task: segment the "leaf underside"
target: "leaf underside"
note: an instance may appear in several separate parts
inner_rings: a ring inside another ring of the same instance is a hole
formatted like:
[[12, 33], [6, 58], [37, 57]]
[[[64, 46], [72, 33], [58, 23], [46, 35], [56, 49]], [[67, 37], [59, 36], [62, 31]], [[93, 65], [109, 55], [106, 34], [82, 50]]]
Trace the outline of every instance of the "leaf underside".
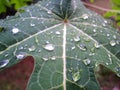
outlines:
[[95, 67], [97, 67], [100, 63], [113, 71], [119, 76], [120, 74], [120, 35], [119, 31], [111, 27], [107, 21], [97, 14], [86, 9], [83, 5], [80, 0], [43, 0], [34, 5], [24, 8], [22, 13], [18, 13], [14, 16], [0, 21], [0, 66], [1, 70], [7, 67], [9, 67], [19, 62], [27, 56], [33, 56], [35, 61], [34, 70], [30, 78], [27, 88], [27, 90], [100, 90], [99, 84], [97, 83], [94, 72]]

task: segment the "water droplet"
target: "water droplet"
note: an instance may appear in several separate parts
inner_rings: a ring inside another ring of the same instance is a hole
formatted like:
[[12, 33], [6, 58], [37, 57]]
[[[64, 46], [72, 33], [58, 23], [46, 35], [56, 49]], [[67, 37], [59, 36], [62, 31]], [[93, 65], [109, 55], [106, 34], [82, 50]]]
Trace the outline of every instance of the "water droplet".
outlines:
[[32, 46], [29, 48], [28, 49], [30, 52], [35, 51], [36, 47], [34, 46]]
[[49, 59], [45, 57], [41, 58], [45, 61], [48, 61]]
[[108, 23], [108, 21], [106, 20], [104, 20], [104, 23]]
[[0, 68], [2, 68], [6, 66], [9, 62], [9, 60], [3, 60], [1, 61], [0, 62]]
[[13, 34], [17, 34], [20, 30], [17, 28], [13, 28], [12, 31]]
[[96, 32], [96, 29], [93, 29], [93, 32]]
[[19, 47], [19, 51], [20, 50], [24, 49], [24, 47]]
[[91, 61], [90, 59], [86, 59], [84, 60], [83, 61], [85, 65], [90, 65]]
[[49, 9], [47, 13], [49, 14], [52, 14], [52, 11], [50, 10]]
[[76, 36], [74, 39], [75, 43], [76, 42], [80, 41], [80, 36]]
[[82, 17], [84, 19], [88, 19], [88, 14], [83, 14]]
[[62, 34], [58, 31], [54, 32], [58, 35]]
[[88, 48], [84, 45], [86, 44], [79, 44], [78, 46], [82, 51], [86, 51], [87, 49]]
[[55, 48], [53, 44], [49, 44], [49, 43], [45, 45], [44, 48], [45, 49], [49, 51], [53, 51]]
[[116, 35], [113, 35], [113, 38], [116, 39], [117, 39]]
[[108, 38], [110, 35], [111, 34], [107, 34]]
[[73, 81], [77, 82], [80, 78], [80, 71], [79, 71], [75, 73], [74, 73], [72, 77], [73, 79]]
[[33, 27], [36, 25], [32, 23], [31, 22], [30, 26]]
[[20, 52], [20, 53], [16, 55], [17, 59], [19, 59], [19, 60], [24, 58], [28, 55], [24, 52]]
[[113, 41], [110, 41], [110, 45], [113, 46], [117, 45], [116, 44], [115, 40], [111, 40]]
[[101, 45], [98, 43], [96, 43], [94, 44], [95, 48], [100, 48]]
[[53, 56], [52, 55], [51, 60], [56, 60], [56, 58], [57, 57]]
[[8, 57], [9, 56], [8, 52], [6, 55], [5, 53], [5, 57]]
[[109, 63], [104, 63], [107, 65], [109, 65]]
[[70, 49], [73, 50], [75, 49], [75, 46], [74, 46]]

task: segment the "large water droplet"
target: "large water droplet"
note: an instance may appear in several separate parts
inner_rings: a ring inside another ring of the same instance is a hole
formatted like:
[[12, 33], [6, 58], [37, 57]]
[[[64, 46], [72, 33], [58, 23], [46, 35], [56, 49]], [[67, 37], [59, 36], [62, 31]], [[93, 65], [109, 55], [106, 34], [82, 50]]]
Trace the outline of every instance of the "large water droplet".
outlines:
[[44, 48], [45, 49], [49, 51], [53, 51], [55, 48], [53, 44], [49, 44], [49, 43], [45, 45]]
[[74, 39], [75, 43], [76, 42], [80, 41], [80, 36], [76, 36]]
[[30, 52], [35, 51], [36, 47], [34, 46], [29, 47], [28, 49]]
[[110, 45], [113, 46], [117, 45], [116, 44], [115, 40], [111, 40], [113, 41], [110, 41]]
[[77, 82], [80, 78], [80, 71], [79, 71], [75, 73], [73, 73], [72, 77], [74, 82]]
[[88, 14], [83, 14], [82, 17], [84, 19], [88, 19]]
[[1, 61], [0, 62], [0, 68], [2, 68], [6, 66], [9, 62], [9, 60], [3, 60]]
[[27, 55], [25, 52], [21, 52], [16, 55], [16, 56], [18, 60], [20, 60], [26, 57]]
[[84, 44], [79, 44], [78, 46], [82, 51], [86, 51], [87, 49], [86, 45]]
[[20, 30], [17, 28], [13, 28], [12, 31], [13, 34], [17, 34]]
[[90, 59], [86, 59], [84, 60], [83, 61], [85, 65], [90, 65], [91, 61]]

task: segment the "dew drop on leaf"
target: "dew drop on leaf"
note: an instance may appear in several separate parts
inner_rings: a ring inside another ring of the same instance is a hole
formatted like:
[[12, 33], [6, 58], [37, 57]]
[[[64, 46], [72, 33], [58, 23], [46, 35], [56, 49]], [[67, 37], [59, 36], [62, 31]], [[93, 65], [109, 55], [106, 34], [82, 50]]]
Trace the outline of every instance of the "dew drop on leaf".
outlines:
[[75, 48], [75, 46], [71, 47], [71, 50], [74, 50]]
[[26, 57], [27, 54], [24, 52], [19, 52], [16, 56], [18, 60], [20, 60]]
[[85, 44], [80, 44], [77, 46], [81, 49], [79, 50], [86, 51], [87, 49], [87, 48]]
[[113, 46], [117, 45], [116, 44], [115, 40], [111, 40], [113, 41], [110, 41], [110, 45]]
[[101, 45], [98, 43], [96, 43], [94, 44], [95, 48], [100, 48]]
[[44, 48], [45, 49], [49, 51], [53, 51], [55, 48], [53, 44], [49, 44], [49, 43], [45, 45]]
[[29, 47], [28, 49], [30, 52], [35, 51], [36, 47], [34, 46]]
[[57, 57], [53, 56], [52, 55], [51, 60], [56, 60], [56, 58]]
[[93, 32], [96, 32], [96, 29], [93, 29]]
[[62, 34], [58, 31], [54, 32], [58, 35]]
[[45, 61], [48, 61], [49, 59], [45, 57], [41, 58]]
[[77, 82], [80, 78], [80, 71], [73, 73], [72, 77], [74, 82]]
[[86, 59], [84, 60], [83, 61], [85, 65], [90, 65], [91, 61], [90, 59]]
[[9, 60], [3, 60], [1, 61], [0, 62], [0, 68], [2, 68], [6, 66], [9, 62]]
[[113, 35], [113, 38], [116, 39], [117, 39], [116, 35]]
[[88, 19], [88, 14], [83, 14], [82, 17], [84, 19]]
[[33, 27], [36, 25], [32, 23], [31, 22], [30, 26]]
[[49, 9], [47, 13], [50, 14], [53, 12], [50, 10]]
[[78, 36], [77, 35], [74, 39], [75, 43], [76, 42], [80, 41], [80, 37]]
[[13, 34], [17, 34], [20, 30], [17, 28], [13, 28], [12, 31]]

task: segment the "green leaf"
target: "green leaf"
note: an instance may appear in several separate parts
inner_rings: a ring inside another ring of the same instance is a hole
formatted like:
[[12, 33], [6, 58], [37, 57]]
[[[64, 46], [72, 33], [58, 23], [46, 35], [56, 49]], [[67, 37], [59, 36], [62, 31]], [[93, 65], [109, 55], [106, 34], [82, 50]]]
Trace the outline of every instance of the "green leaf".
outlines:
[[25, 9], [23, 13], [17, 13], [16, 16], [5, 19], [0, 21], [0, 27], [4, 28], [4, 32], [0, 32], [0, 66], [1, 70], [19, 62], [24, 58], [28, 56], [33, 56], [35, 61], [34, 70], [32, 74], [28, 83], [27, 90], [100, 90], [100, 87], [95, 77], [94, 68], [101, 64], [114, 71], [119, 77], [120, 73], [120, 32], [108, 25], [107, 21], [102, 18], [102, 17], [95, 13], [90, 11], [84, 7], [80, 0], [44, 0], [40, 2]]

